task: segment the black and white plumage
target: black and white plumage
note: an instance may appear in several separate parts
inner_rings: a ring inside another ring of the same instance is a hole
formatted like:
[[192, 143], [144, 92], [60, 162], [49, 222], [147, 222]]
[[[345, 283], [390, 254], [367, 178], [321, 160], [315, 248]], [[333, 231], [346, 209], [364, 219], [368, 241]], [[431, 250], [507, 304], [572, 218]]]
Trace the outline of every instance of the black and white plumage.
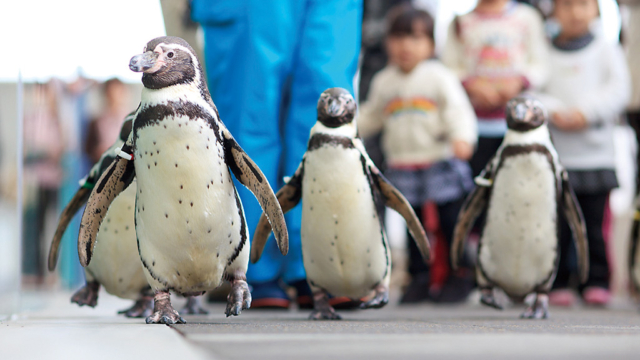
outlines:
[[[99, 288], [103, 286], [107, 292], [120, 298], [136, 300], [135, 304], [129, 309], [120, 312], [129, 317], [142, 317], [150, 315], [153, 305], [153, 297], [138, 256], [134, 220], [135, 192], [136, 185], [132, 185], [115, 199], [105, 217], [106, 221], [101, 226], [97, 235], [94, 260], [90, 265], [85, 268], [86, 285], [73, 295], [71, 301], [80, 305], [96, 306]], [[115, 151], [125, 143], [131, 132], [134, 114], [130, 113], [124, 120], [118, 140], [101, 156], [99, 161], [94, 165], [85, 179], [81, 187], [62, 212], [50, 249], [48, 265], [50, 272], [54, 270], [58, 259], [60, 242], [65, 231], [72, 218], [88, 199], [92, 188], [99, 178], [116, 156]]]
[[170, 305], [169, 290], [185, 295], [196, 295], [215, 288], [225, 279], [231, 281], [232, 289], [228, 297], [227, 316], [236, 315], [250, 306], [251, 299], [245, 276], [249, 257], [249, 238], [242, 206], [231, 177], [231, 173], [254, 193], [272, 222], [281, 251], [286, 254], [288, 247], [288, 237], [281, 209], [271, 188], [263, 174], [237, 143], [221, 121], [204, 82], [201, 68], [193, 50], [184, 40], [174, 37], [159, 37], [148, 42], [143, 54], [131, 58], [130, 67], [133, 71], [143, 72], [141, 104], [136, 111], [132, 134], [122, 149], [123, 153], [117, 157], [98, 182], [92, 193], [83, 217], [78, 246], [81, 264], [86, 266], [91, 260], [96, 230], [102, 221], [104, 213], [115, 196], [128, 186], [133, 176], [137, 178], [135, 219], [139, 253], [147, 279], [156, 293], [154, 311], [146, 323], [181, 323], [185, 322]]
[[[394, 209], [404, 217], [425, 259], [429, 259], [430, 248], [423, 228], [408, 202], [382, 175], [370, 159], [360, 139], [356, 137], [357, 131], [354, 119], [356, 104], [347, 90], [339, 88], [331, 88], [322, 93], [318, 103], [318, 121], [311, 130], [307, 151], [299, 167], [293, 176], [276, 195], [285, 213], [302, 201], [302, 214], [301, 235], [303, 258], [308, 281], [314, 295], [314, 309], [310, 319], [340, 319], [328, 302], [328, 294], [359, 299], [373, 293], [373, 297], [362, 305], [363, 308], [378, 308], [387, 304], [391, 259], [391, 255], [382, 221], [376, 205], [381, 203]], [[251, 258], [253, 262], [258, 261], [271, 230], [267, 218], [263, 215], [258, 224], [254, 238]]]
[[528, 98], [514, 98], [507, 103], [507, 121], [508, 129], [503, 142], [496, 154], [476, 181], [477, 187], [468, 197], [459, 215], [451, 250], [452, 262], [456, 267], [462, 254], [465, 240], [476, 218], [486, 209], [487, 215], [478, 250], [477, 281], [482, 293], [481, 303], [500, 309], [493, 295], [493, 287], [499, 287], [515, 300], [521, 300], [530, 293], [536, 293], [535, 301], [521, 316], [527, 318], [546, 318], [548, 314], [548, 294], [556, 275], [559, 258], [558, 251], [559, 218], [563, 213], [571, 228], [576, 244], [580, 278], [584, 283], [588, 274], [588, 249], [585, 225], [581, 210], [569, 183], [567, 172], [560, 163], [546, 124], [547, 113], [538, 101]]
[[629, 276], [637, 295], [640, 294], [640, 196], [636, 197], [634, 217], [630, 241], [629, 264]]

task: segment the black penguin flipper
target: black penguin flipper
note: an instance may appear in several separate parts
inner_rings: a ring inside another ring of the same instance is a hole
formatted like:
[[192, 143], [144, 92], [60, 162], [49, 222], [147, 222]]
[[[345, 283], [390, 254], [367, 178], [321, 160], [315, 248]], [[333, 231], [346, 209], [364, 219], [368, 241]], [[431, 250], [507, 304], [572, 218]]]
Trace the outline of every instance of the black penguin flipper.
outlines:
[[52, 241], [50, 246], [48, 258], [48, 267], [49, 271], [53, 271], [55, 269], [59, 255], [59, 247], [63, 236], [69, 224], [74, 216], [87, 201], [89, 198], [91, 192], [91, 188], [81, 187], [78, 190], [62, 212]]
[[582, 211], [570, 184], [567, 171], [563, 169], [561, 173], [563, 211], [574, 238], [578, 259], [578, 265], [579, 277], [582, 284], [587, 281], [589, 269], [589, 253], [586, 226]]
[[[85, 210], [82, 217], [78, 239], [78, 252], [81, 265], [85, 267], [89, 264], [95, 244], [97, 233], [109, 207], [113, 200], [123, 191], [129, 186], [135, 177], [134, 161], [124, 159], [118, 156], [113, 160], [111, 164], [99, 178], [89, 197]], [[124, 147], [123, 150], [131, 150]]]
[[636, 208], [634, 212], [634, 219], [632, 227], [630, 243], [629, 262], [629, 276], [634, 287], [636, 291], [640, 292], [640, 283], [636, 283], [634, 274], [633, 274], [636, 263], [636, 254], [640, 249], [640, 196], [636, 201]]
[[[291, 178], [276, 194], [277, 199], [283, 212], [286, 213], [293, 208], [300, 202], [302, 195], [302, 180], [304, 169], [304, 158], [303, 161], [297, 170]], [[265, 213], [263, 213], [260, 218], [255, 230], [251, 247], [251, 262], [256, 263], [260, 258], [272, 229], [268, 219]]]
[[288, 252], [288, 233], [282, 209], [269, 183], [264, 175], [257, 165], [249, 157], [239, 145], [228, 130], [224, 129], [222, 132], [225, 155], [225, 161], [239, 182], [249, 189], [254, 195], [258, 201], [272, 228], [281, 253], [285, 256]]
[[452, 267], [457, 270], [459, 260], [462, 256], [464, 250], [464, 246], [469, 233], [479, 215], [483, 212], [487, 205], [489, 193], [491, 189], [491, 186], [478, 185], [474, 189], [467, 197], [458, 215], [450, 250]]
[[383, 198], [385, 206], [389, 207], [397, 212], [405, 219], [408, 229], [421, 253], [425, 263], [430, 263], [430, 255], [431, 251], [429, 242], [425, 231], [420, 220], [415, 213], [412, 207], [408, 201], [397, 188], [396, 189], [371, 162], [369, 168], [373, 181]]

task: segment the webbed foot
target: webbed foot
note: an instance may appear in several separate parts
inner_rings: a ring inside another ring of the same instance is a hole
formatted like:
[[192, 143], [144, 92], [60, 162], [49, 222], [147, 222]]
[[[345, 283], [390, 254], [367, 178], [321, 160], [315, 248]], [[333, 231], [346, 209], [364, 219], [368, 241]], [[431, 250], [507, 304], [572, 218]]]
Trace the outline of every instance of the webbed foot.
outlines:
[[134, 305], [130, 308], [119, 311], [118, 310], [118, 314], [123, 314], [127, 317], [132, 318], [140, 318], [147, 317], [151, 315], [154, 308], [154, 303], [153, 296], [146, 295], [142, 295], [139, 299], [135, 301]]
[[185, 324], [186, 322], [179, 314], [171, 305], [170, 300], [170, 295], [169, 291], [157, 291], [154, 298], [154, 313], [146, 318], [146, 324]]
[[480, 302], [484, 305], [494, 308], [494, 309], [503, 310], [503, 306], [497, 302], [493, 293], [493, 289], [491, 288], [484, 288], [482, 289], [481, 290], [481, 295]]
[[209, 311], [202, 307], [201, 304], [200, 296], [188, 296], [186, 305], [178, 312], [182, 315], [204, 315], [209, 313]]
[[544, 319], [548, 318], [548, 310], [549, 298], [547, 294], [542, 294], [538, 293], [536, 296], [535, 301], [521, 314], [520, 318], [531, 319]]
[[313, 292], [314, 305], [314, 309], [308, 318], [311, 320], [340, 320], [341, 316], [337, 314], [334, 308], [329, 304], [329, 300], [328, 295], [324, 290], [320, 289]]
[[92, 282], [87, 282], [85, 286], [77, 291], [72, 297], [71, 300], [72, 303], [76, 303], [80, 306], [86, 305], [90, 307], [96, 307], [97, 303], [98, 296], [100, 285], [97, 281], [90, 281]]
[[227, 297], [227, 306], [225, 312], [226, 316], [229, 317], [233, 315], [236, 316], [240, 314], [242, 310], [249, 309], [251, 305], [251, 295], [246, 280], [246, 276], [243, 274], [236, 274], [229, 277], [231, 284], [231, 290]]
[[388, 304], [389, 300], [389, 290], [387, 286], [380, 284], [375, 287], [374, 291], [375, 293], [372, 299], [360, 305], [360, 309], [367, 309], [371, 308], [378, 309], [383, 307]]

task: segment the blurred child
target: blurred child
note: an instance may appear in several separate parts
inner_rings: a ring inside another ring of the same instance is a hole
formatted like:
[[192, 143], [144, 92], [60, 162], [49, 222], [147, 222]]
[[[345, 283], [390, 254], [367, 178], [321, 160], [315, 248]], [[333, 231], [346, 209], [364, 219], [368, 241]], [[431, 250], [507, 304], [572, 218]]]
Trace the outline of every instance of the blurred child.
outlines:
[[[456, 76], [438, 61], [431, 59], [434, 47], [433, 18], [426, 12], [404, 5], [390, 10], [386, 42], [390, 63], [373, 78], [367, 103], [362, 104], [358, 124], [360, 134], [365, 137], [382, 130], [382, 145], [388, 165], [387, 177], [408, 199], [419, 218], [423, 218], [423, 206], [428, 200], [437, 203], [440, 225], [447, 242], [451, 241], [457, 216], [465, 196], [474, 187], [467, 161], [471, 156], [477, 139], [476, 119], [468, 99]], [[418, 250], [413, 241], [409, 241], [411, 282], [401, 301], [407, 303], [426, 300], [457, 301], [465, 300], [472, 286], [464, 286], [455, 275], [451, 275], [447, 282], [456, 294], [447, 294], [448, 300], [434, 298], [429, 293], [429, 268], [422, 261]]]
[[[604, 305], [609, 301], [609, 268], [602, 224], [609, 193], [617, 184], [615, 170], [613, 126], [624, 109], [630, 95], [629, 73], [621, 46], [608, 43], [601, 35], [594, 35], [590, 29], [593, 21], [599, 16], [598, 0], [555, 0], [553, 15], [561, 29], [550, 45], [549, 61], [551, 70], [550, 79], [541, 98], [551, 114], [551, 133], [561, 161], [569, 172], [570, 180], [582, 209], [586, 221], [589, 244], [590, 268], [588, 282], [578, 288], [587, 304]], [[573, 293], [568, 290], [574, 259], [571, 236], [568, 226], [564, 224], [561, 230], [561, 247], [560, 266], [550, 298], [551, 303], [558, 305], [571, 305], [575, 300]]]
[[128, 87], [118, 79], [114, 78], [107, 80], [104, 84], [104, 94], [106, 103], [106, 107], [101, 115], [90, 123], [89, 126], [85, 143], [85, 151], [89, 157], [92, 163], [96, 163], [104, 152], [115, 142], [120, 132], [121, 126], [126, 115], [132, 110], [129, 106], [129, 94]]
[[478, 118], [478, 128], [479, 136], [477, 150], [470, 162], [475, 177], [482, 170], [495, 153], [502, 141], [506, 130], [504, 109], [507, 101], [526, 89], [540, 87], [545, 80], [547, 71], [545, 39], [542, 20], [538, 12], [531, 6], [508, 0], [480, 0], [472, 12], [455, 18], [450, 27], [443, 55], [443, 63], [457, 74], [469, 96]]

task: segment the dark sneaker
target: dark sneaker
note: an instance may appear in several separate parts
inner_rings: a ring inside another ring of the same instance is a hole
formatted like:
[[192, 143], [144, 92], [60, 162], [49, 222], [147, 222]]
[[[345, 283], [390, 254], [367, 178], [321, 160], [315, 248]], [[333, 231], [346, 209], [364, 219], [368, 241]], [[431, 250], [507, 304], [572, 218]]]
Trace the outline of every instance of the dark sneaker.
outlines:
[[278, 281], [269, 281], [271, 282], [255, 283], [250, 284], [252, 289], [251, 294], [252, 298], [251, 307], [253, 309], [278, 309], [285, 310], [289, 308], [291, 302], [287, 294], [281, 286], [280, 286]]
[[429, 301], [434, 301], [430, 293], [430, 273], [419, 273], [414, 275], [410, 283], [407, 287], [400, 301], [401, 304], [408, 304], [424, 302]]

